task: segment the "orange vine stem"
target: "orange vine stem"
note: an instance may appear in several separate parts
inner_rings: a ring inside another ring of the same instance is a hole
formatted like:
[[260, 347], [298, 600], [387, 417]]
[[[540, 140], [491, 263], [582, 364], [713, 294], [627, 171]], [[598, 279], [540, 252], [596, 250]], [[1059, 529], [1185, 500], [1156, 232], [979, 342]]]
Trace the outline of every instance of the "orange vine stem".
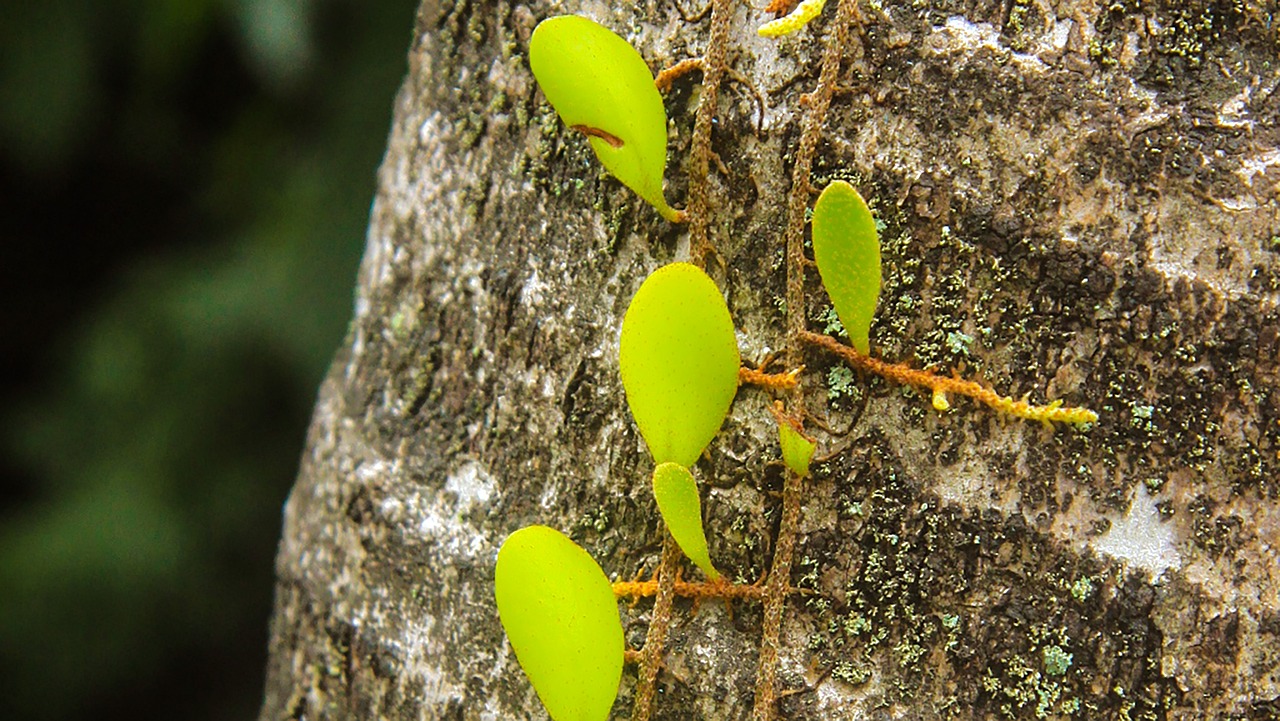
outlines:
[[[698, 599], [721, 598], [733, 600], [743, 599], [752, 600], [762, 598], [766, 587], [758, 584], [736, 584], [722, 578], [716, 581], [696, 582], [688, 582], [677, 579], [674, 585], [674, 594], [681, 597]], [[614, 595], [619, 598], [639, 598], [657, 595], [659, 588], [658, 581], [652, 579], [645, 581], [619, 581], [612, 584]]]
[[660, 71], [653, 82], [658, 90], [663, 92], [667, 91], [675, 80], [695, 70], [701, 70], [704, 60], [700, 57], [695, 57], [682, 60]]
[[766, 373], [762, 371], [745, 367], [741, 367], [738, 374], [739, 384], [748, 384], [760, 386], [772, 390], [790, 390], [798, 387], [799, 383], [798, 375], [804, 370], [803, 366], [792, 370], [775, 374]]
[[639, 663], [640, 667], [632, 716], [632, 721], [650, 721], [658, 671], [662, 663], [663, 651], [669, 629], [676, 584], [676, 572], [682, 552], [670, 533], [664, 533], [663, 551], [657, 574], [657, 591], [646, 639]]
[[1045, 405], [1033, 405], [1024, 400], [1013, 400], [975, 382], [955, 377], [940, 376], [926, 370], [915, 369], [902, 364], [892, 364], [874, 357], [866, 356], [828, 336], [805, 330], [798, 336], [806, 342], [832, 352], [854, 367], [871, 372], [898, 383], [927, 388], [933, 392], [932, 403], [936, 410], [944, 411], [949, 408], [947, 394], [963, 395], [974, 399], [1004, 414], [1039, 422], [1051, 427], [1058, 422], [1077, 424], [1096, 423], [1098, 414], [1085, 408], [1064, 407], [1060, 399]]

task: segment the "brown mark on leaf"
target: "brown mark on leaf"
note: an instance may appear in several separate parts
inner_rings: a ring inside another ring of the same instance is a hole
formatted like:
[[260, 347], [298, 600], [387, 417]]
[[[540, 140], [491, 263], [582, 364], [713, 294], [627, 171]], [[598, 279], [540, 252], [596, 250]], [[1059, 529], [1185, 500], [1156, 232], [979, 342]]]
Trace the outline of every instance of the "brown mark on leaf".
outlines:
[[615, 149], [620, 148], [624, 146], [624, 141], [616, 136], [597, 128], [580, 124], [571, 126], [571, 129], [582, 133], [587, 136], [601, 139]]

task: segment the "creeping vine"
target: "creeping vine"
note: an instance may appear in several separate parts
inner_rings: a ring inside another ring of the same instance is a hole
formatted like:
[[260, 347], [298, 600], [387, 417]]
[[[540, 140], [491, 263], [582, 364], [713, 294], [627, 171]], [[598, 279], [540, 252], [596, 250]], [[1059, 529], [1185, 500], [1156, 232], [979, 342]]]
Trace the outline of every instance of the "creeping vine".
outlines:
[[[841, 57], [851, 28], [857, 16], [857, 0], [838, 0], [837, 16], [824, 45], [818, 86], [807, 96], [806, 111], [792, 176], [792, 185], [788, 200], [788, 216], [785, 237], [787, 280], [786, 286], [788, 343], [787, 356], [789, 367], [800, 367], [804, 359], [798, 341], [805, 325], [804, 275], [806, 264], [803, 248], [803, 233], [811, 189], [810, 178], [811, 166], [836, 83]], [[776, 702], [776, 675], [780, 629], [798, 524], [802, 477], [789, 468], [784, 481], [781, 517], [764, 605], [764, 613], [753, 715], [754, 721], [769, 721], [773, 718]], [[793, 398], [798, 398], [798, 390], [792, 390]]]
[[[711, 0], [711, 27], [707, 46], [701, 65], [703, 73], [703, 87], [696, 115], [691, 147], [688, 213], [690, 217], [690, 260], [696, 266], [705, 268], [706, 258], [714, 250], [708, 237], [709, 207], [707, 184], [711, 151], [711, 130], [714, 119], [719, 85], [724, 72], [730, 18], [732, 9], [730, 0]], [[633, 721], [649, 721], [656, 687], [656, 680], [667, 635], [675, 592], [676, 576], [679, 553], [671, 534], [665, 534], [662, 557], [657, 572], [658, 589], [644, 646], [632, 716]]]

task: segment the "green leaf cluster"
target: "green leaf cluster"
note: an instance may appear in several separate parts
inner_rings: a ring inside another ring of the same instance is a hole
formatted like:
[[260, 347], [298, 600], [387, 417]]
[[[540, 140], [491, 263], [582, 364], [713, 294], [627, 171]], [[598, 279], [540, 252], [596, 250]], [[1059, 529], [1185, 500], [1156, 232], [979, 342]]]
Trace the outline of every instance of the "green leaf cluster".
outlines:
[[566, 124], [586, 134], [597, 157], [610, 173], [656, 208], [667, 220], [677, 221], [681, 214], [666, 203], [662, 187], [666, 161], [667, 119], [662, 100], [654, 84], [654, 78], [642, 57], [626, 40], [586, 17], [566, 15], [545, 19], [534, 29], [529, 48], [530, 67], [544, 94]]
[[[656, 500], [670, 531], [682, 549], [713, 581], [720, 578], [709, 557], [696, 482], [689, 470], [721, 425], [736, 392], [740, 363], [731, 316], [715, 283], [700, 269], [688, 263], [674, 263], [657, 270], [641, 286], [624, 317], [620, 347], [620, 365], [628, 402], [657, 465], [652, 479]], [[495, 595], [501, 620], [518, 660], [554, 721], [601, 721], [607, 717], [618, 689], [623, 659], [623, 635], [611, 584], [593, 559], [564, 535], [546, 526], [528, 526], [510, 535], [499, 551], [495, 573]]]
[[501, 622], [522, 667], [553, 721], [603, 721], [608, 718], [619, 687], [624, 657], [624, 638], [617, 605], [608, 577], [590, 555], [557, 530], [537, 525], [520, 529], [508, 537], [499, 550], [495, 572], [495, 595]]
[[622, 323], [619, 365], [629, 408], [657, 465], [652, 482], [660, 510], [674, 538], [688, 557], [714, 580], [719, 577], [708, 556], [696, 483], [689, 471], [720, 428], [737, 391], [740, 360], [732, 318], [716, 284], [703, 270], [689, 263], [672, 263], [651, 273], [633, 298]]

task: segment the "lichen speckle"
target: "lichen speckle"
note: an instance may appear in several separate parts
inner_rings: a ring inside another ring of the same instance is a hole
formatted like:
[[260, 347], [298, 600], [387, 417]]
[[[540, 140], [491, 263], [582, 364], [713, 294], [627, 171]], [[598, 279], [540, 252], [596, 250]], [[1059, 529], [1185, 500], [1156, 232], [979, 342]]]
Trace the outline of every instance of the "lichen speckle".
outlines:
[[1070, 669], [1073, 658], [1072, 654], [1065, 651], [1060, 647], [1056, 645], [1052, 645], [1043, 647], [1042, 652], [1044, 669], [1045, 673], [1050, 676], [1062, 676]]
[[839, 365], [831, 368], [828, 372], [827, 382], [829, 399], [834, 400], [854, 394], [855, 378], [852, 371], [847, 366]]

